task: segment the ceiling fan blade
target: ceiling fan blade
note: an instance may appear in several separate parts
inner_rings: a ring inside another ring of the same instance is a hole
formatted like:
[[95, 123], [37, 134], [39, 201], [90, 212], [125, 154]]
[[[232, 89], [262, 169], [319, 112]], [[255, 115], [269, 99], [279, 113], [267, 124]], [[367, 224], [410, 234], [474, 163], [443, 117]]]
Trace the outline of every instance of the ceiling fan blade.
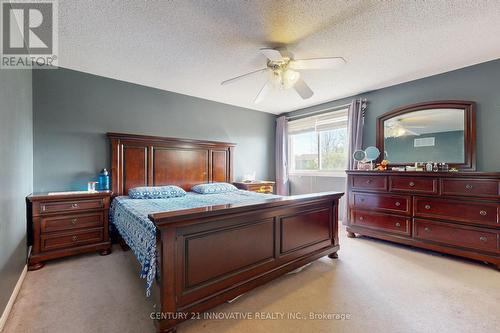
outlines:
[[221, 85], [225, 85], [228, 84], [233, 83], [239, 80], [255, 74], [257, 74], [268, 70], [268, 68], [262, 68], [264, 69], [260, 69], [244, 74], [238, 76], [221, 82]]
[[405, 128], [406, 131], [411, 134], [416, 136], [420, 136], [420, 134], [407, 128]]
[[262, 48], [261, 47], [260, 52], [264, 55], [271, 61], [277, 61], [282, 60], [283, 56], [282, 55], [278, 50], [270, 48]]
[[299, 59], [290, 61], [289, 67], [293, 69], [301, 70], [306, 69], [321, 69], [336, 68], [346, 63], [345, 59], [341, 57], [328, 57], [324, 58]]
[[297, 93], [303, 98], [301, 99], [307, 99], [313, 96], [314, 92], [311, 89], [305, 82], [303, 79], [299, 79], [294, 85], [294, 88]]
[[255, 104], [258, 104], [263, 101], [263, 100], [271, 89], [272, 85], [270, 81], [267, 81], [263, 86], [255, 98], [254, 101]]

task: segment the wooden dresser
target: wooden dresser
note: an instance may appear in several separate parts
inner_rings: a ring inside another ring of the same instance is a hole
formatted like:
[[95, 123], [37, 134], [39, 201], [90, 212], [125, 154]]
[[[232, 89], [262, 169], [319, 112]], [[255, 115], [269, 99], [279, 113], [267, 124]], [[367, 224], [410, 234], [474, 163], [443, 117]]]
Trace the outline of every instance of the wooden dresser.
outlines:
[[355, 237], [355, 233], [450, 254], [483, 261], [494, 264], [500, 269], [500, 228], [499, 219], [500, 197], [500, 173], [465, 172], [461, 173], [443, 172], [404, 172], [382, 171], [348, 171], [348, 205], [349, 211], [347, 225], [348, 237]]
[[111, 253], [111, 246], [108, 229], [108, 215], [111, 196], [111, 192], [99, 192], [97, 193], [84, 193], [65, 195], [36, 194], [28, 197], [28, 210], [32, 217], [28, 233], [32, 249], [29, 260], [29, 270], [36, 270], [42, 268], [47, 260], [88, 252], [99, 251], [102, 256]]
[[234, 182], [233, 185], [240, 189], [250, 191], [261, 193], [274, 193], [274, 188], [275, 182], [271, 181], [255, 181], [251, 182]]

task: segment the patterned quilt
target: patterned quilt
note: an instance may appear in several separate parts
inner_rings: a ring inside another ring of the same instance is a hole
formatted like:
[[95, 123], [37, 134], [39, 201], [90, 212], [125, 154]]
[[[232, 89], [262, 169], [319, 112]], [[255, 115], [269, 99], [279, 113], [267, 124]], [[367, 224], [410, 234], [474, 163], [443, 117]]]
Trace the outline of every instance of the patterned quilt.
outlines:
[[148, 214], [162, 212], [179, 210], [225, 204], [252, 203], [259, 203], [279, 196], [267, 194], [263, 194], [240, 190], [230, 192], [214, 194], [199, 194], [192, 192], [188, 192], [186, 196], [182, 197], [163, 199], [131, 199], [126, 196], [117, 197], [113, 201], [110, 208], [110, 218], [111, 228], [115, 228], [127, 244], [132, 250], [141, 266], [141, 270], [140, 277], [146, 279], [146, 295], [150, 296], [156, 272], [156, 228], [153, 222], [148, 218]]

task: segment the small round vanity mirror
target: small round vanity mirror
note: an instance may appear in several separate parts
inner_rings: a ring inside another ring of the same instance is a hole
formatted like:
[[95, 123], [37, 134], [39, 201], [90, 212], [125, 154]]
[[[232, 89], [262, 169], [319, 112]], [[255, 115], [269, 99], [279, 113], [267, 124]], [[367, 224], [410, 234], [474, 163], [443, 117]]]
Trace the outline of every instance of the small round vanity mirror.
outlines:
[[376, 160], [379, 157], [380, 153], [379, 149], [376, 147], [372, 146], [365, 148], [366, 159], [371, 162], [372, 161]]
[[366, 155], [365, 151], [361, 150], [356, 150], [353, 154], [353, 158], [355, 161], [362, 162], [365, 160], [366, 156]]

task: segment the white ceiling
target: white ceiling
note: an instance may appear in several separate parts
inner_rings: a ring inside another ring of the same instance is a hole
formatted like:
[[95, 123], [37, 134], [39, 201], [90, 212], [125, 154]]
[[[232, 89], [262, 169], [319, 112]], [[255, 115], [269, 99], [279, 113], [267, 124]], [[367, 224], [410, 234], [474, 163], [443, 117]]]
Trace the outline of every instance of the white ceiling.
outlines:
[[[59, 0], [59, 66], [229, 104], [277, 114], [306, 107], [352, 95], [498, 58], [500, 57], [500, 1], [465, 0], [407, 1], [330, 0], [260, 1], [177, 0], [163, 1], [125, 0]], [[315, 92], [312, 98], [303, 101], [293, 90], [272, 92], [262, 104], [254, 105], [253, 100], [267, 76], [259, 76], [227, 86], [220, 86], [221, 81], [265, 66], [265, 58], [257, 51], [262, 47], [271, 47], [287, 45], [297, 58], [329, 56], [343, 56], [348, 64], [337, 70], [303, 71], [302, 76]]]

